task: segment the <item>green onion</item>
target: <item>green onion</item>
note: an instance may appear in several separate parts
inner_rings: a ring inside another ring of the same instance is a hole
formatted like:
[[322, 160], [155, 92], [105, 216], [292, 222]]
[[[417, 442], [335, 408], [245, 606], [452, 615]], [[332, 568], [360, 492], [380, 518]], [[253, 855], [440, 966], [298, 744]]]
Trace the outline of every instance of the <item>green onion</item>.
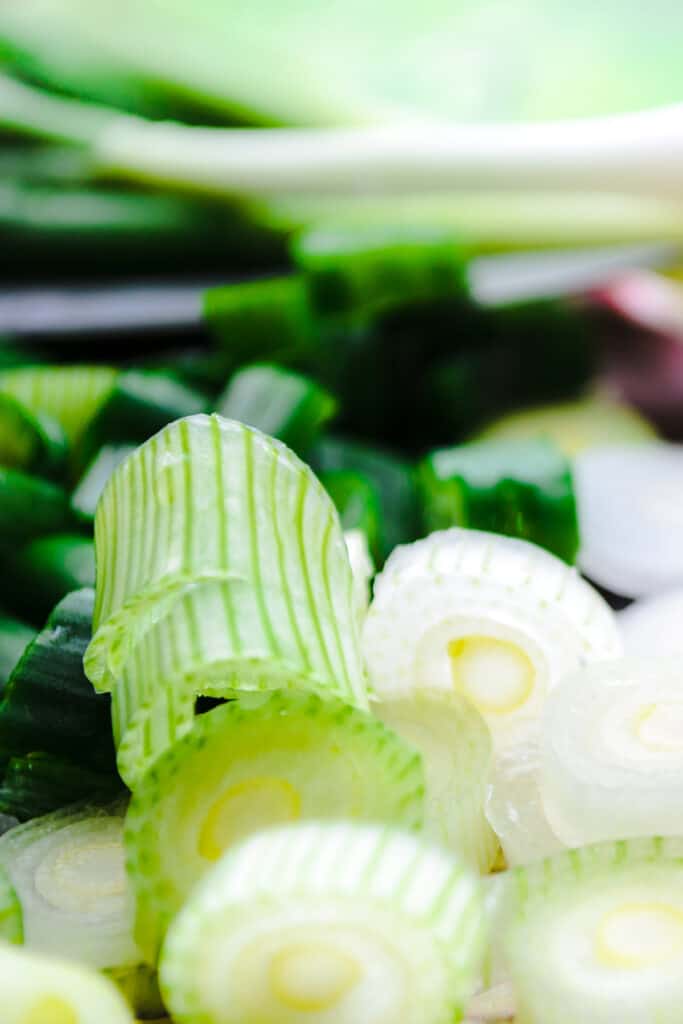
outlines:
[[367, 536], [362, 530], [356, 529], [352, 530], [345, 530], [344, 536], [353, 577], [354, 601], [360, 626], [363, 622], [369, 606], [371, 594], [371, 581], [374, 575], [375, 567], [370, 551]]
[[11, 673], [28, 644], [35, 636], [35, 630], [29, 626], [18, 620], [4, 615], [0, 615], [0, 698]]
[[72, 526], [74, 522], [65, 491], [54, 484], [18, 470], [0, 467], [0, 535], [5, 543], [14, 544], [45, 534], [59, 532]]
[[3, 568], [8, 586], [7, 603], [10, 608], [37, 626], [41, 625], [57, 603], [73, 590], [93, 586], [95, 582], [95, 556], [93, 543], [89, 538], [69, 533], [58, 533], [51, 536], [38, 538], [14, 550], [2, 549]]
[[0, 786], [0, 812], [14, 817], [19, 821], [27, 821], [60, 809], [82, 800], [97, 801], [112, 799], [122, 788], [120, 781], [112, 772], [106, 773], [92, 770], [72, 761], [47, 753], [34, 753], [10, 758]]
[[51, 477], [58, 477], [64, 469], [67, 450], [65, 436], [59, 424], [47, 416], [34, 414], [28, 411], [21, 402], [8, 395], [0, 394], [0, 464]]
[[378, 1024], [391, 1019], [409, 1024], [445, 1024], [458, 1018], [474, 983], [482, 949], [482, 915], [477, 880], [445, 852], [403, 832], [366, 824], [335, 823], [325, 824], [306, 823], [262, 832], [228, 853], [194, 891], [171, 927], [161, 955], [160, 972], [162, 994], [174, 1018], [183, 1024], [200, 1019], [212, 1024], [227, 1020], [298, 1021]]
[[75, 513], [86, 522], [90, 522], [94, 520], [97, 503], [109, 478], [116, 467], [134, 452], [136, 446], [132, 444], [108, 444], [102, 446], [88, 466], [71, 496], [71, 506]]
[[8, 394], [19, 400], [32, 412], [49, 416], [59, 423], [71, 445], [76, 442], [114, 386], [118, 371], [107, 366], [77, 366], [69, 367], [47, 366], [37, 366], [3, 371], [0, 375], [0, 393]]
[[0, 938], [4, 942], [19, 944], [23, 941], [23, 931], [21, 909], [8, 875], [4, 868], [0, 868]]

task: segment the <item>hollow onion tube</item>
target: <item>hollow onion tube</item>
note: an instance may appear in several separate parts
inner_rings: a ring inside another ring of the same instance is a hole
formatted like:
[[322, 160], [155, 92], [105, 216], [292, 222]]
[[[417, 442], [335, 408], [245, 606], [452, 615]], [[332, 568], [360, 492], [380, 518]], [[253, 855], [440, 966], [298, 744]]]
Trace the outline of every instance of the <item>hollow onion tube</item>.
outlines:
[[208, 1023], [257, 1020], [263, 1024], [322, 1024], [331, 1020], [338, 1024], [378, 1024], [392, 1019], [407, 1024], [446, 1024], [458, 1018], [473, 984], [482, 950], [483, 918], [478, 881], [446, 852], [406, 833], [376, 825], [343, 823], [307, 823], [262, 832], [228, 853], [196, 888], [170, 929], [160, 960], [161, 991], [174, 1019], [184, 1024], [200, 1019]]
[[519, 1020], [527, 1024], [615, 1024], [679, 1024], [683, 997], [683, 843], [682, 839], [645, 838], [603, 843], [567, 852], [509, 873], [495, 929], [504, 937], [504, 954], [515, 990]]
[[23, 939], [23, 930], [21, 908], [15, 892], [5, 868], [0, 868], [0, 941], [14, 943], [21, 943]]
[[123, 838], [123, 804], [106, 807], [75, 805], [15, 827], [0, 837], [0, 865], [6, 870], [21, 906], [24, 940], [28, 947], [47, 954], [61, 955], [99, 968], [118, 967], [138, 964], [141, 958], [133, 939], [133, 903], [125, 874]]
[[388, 821], [413, 829], [422, 825], [424, 779], [419, 755], [370, 715], [340, 702], [282, 692], [253, 707], [234, 700], [197, 718], [192, 731], [162, 755], [139, 782], [128, 811], [125, 831], [129, 873], [136, 893], [136, 937], [147, 958], [154, 963], [161, 938], [192, 887], [228, 847], [261, 828], [303, 819], [341, 818]]
[[569, 671], [591, 661], [615, 657], [621, 648], [613, 613], [599, 595], [562, 561], [530, 543], [497, 535], [454, 528], [396, 550], [375, 582], [375, 596], [363, 626], [363, 643], [370, 679], [381, 700], [395, 699], [429, 687], [462, 694], [478, 708], [490, 728], [496, 749], [509, 745], [537, 722], [549, 690]]
[[639, 412], [629, 406], [607, 398], [596, 396], [575, 401], [535, 407], [508, 414], [488, 424], [478, 435], [481, 440], [527, 440], [543, 436], [551, 440], [568, 456], [573, 457], [583, 451], [600, 445], [618, 442], [632, 443], [653, 440], [656, 435], [653, 427]]
[[683, 835], [683, 685], [679, 660], [653, 659], [624, 659], [568, 677], [556, 688], [546, 704], [542, 737], [541, 790], [547, 815], [555, 832], [570, 846], [606, 839], [648, 835]]
[[678, 656], [683, 654], [683, 632], [680, 625], [683, 620], [683, 592], [680, 588], [662, 593], [639, 599], [617, 614], [618, 622], [626, 654], [640, 657], [661, 657]]
[[647, 444], [611, 445], [583, 453], [575, 460], [574, 477], [579, 517], [581, 543], [579, 564], [583, 572], [600, 585], [622, 596], [636, 597], [665, 589], [683, 581], [683, 526], [677, 513], [683, 490], [679, 481], [683, 472], [683, 446], [654, 441]]
[[374, 704], [374, 711], [378, 717], [418, 750], [422, 756], [426, 779], [426, 827], [432, 837], [457, 854], [476, 871], [484, 873], [491, 869], [499, 852], [499, 844], [484, 815], [485, 785], [490, 766], [492, 747], [488, 729], [482, 717], [470, 703], [455, 693], [436, 691], [419, 691], [411, 696]]
[[485, 806], [486, 817], [501, 843], [506, 864], [511, 867], [539, 859], [560, 851], [565, 846], [552, 830], [547, 818], [540, 791], [540, 756], [537, 737], [503, 751], [495, 758], [488, 781]]
[[112, 689], [114, 729], [119, 751], [119, 767], [127, 781], [144, 770], [145, 763], [191, 726], [194, 698], [201, 694], [225, 698], [235, 691], [276, 688], [296, 680], [300, 686], [343, 698], [362, 707], [367, 705], [366, 686], [360, 657], [351, 568], [336, 509], [310, 470], [283, 445], [244, 425], [215, 416], [196, 416], [173, 423], [140, 448], [113, 473], [97, 508], [95, 531], [98, 565], [95, 634], [85, 658], [85, 670], [97, 689]]
[[33, 412], [49, 416], [59, 423], [70, 443], [76, 442], [113, 387], [119, 371], [109, 366], [84, 366], [34, 366], [3, 371], [0, 375], [0, 393], [11, 395]]
[[2, 991], [2, 1024], [133, 1024], [133, 1016], [124, 999], [113, 983], [99, 973], [69, 961], [46, 956], [0, 943], [0, 987]]

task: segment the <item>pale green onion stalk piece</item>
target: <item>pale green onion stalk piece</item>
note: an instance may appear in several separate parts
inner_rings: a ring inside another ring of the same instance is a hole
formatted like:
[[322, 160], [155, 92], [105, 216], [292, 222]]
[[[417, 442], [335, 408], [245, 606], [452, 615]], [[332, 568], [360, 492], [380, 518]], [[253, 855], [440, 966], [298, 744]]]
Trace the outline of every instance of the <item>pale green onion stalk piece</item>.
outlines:
[[478, 436], [482, 439], [529, 439], [539, 437], [550, 438], [569, 458], [596, 446], [617, 442], [633, 443], [652, 440], [656, 437], [654, 428], [638, 411], [625, 404], [604, 397], [596, 396], [575, 401], [536, 407], [508, 414], [489, 424]]
[[566, 673], [593, 661], [617, 657], [621, 649], [615, 618], [605, 601], [570, 567], [546, 551], [530, 543], [493, 534], [457, 528], [432, 534], [423, 540], [396, 549], [375, 581], [374, 598], [363, 627], [363, 643], [370, 679], [380, 700], [397, 699], [427, 688], [460, 693], [477, 707], [488, 724], [497, 750], [515, 743], [538, 723], [547, 694]]
[[518, 1022], [532, 1024], [680, 1024], [683, 999], [683, 839], [645, 838], [587, 846], [510, 872], [495, 928], [504, 939], [505, 957], [518, 1001]]
[[141, 959], [133, 939], [133, 901], [126, 878], [123, 839], [123, 805], [118, 804], [105, 808], [75, 806], [30, 821], [13, 829], [0, 838], [0, 866], [5, 867], [21, 906], [25, 944], [38, 951], [63, 956], [100, 968], [136, 965]]
[[424, 778], [419, 754], [370, 715], [337, 701], [323, 701], [316, 696], [281, 693], [254, 707], [236, 699], [197, 718], [192, 731], [161, 756], [139, 783], [129, 807], [125, 831], [129, 874], [133, 882], [137, 902], [136, 937], [147, 958], [153, 963], [165, 930], [193, 887], [225, 850], [260, 828], [305, 819], [333, 818], [386, 821], [417, 830], [423, 823]]
[[0, 989], [2, 993], [2, 1024], [133, 1024], [133, 1016], [123, 997], [114, 984], [98, 972], [67, 960], [58, 959], [0, 943]]
[[197, 888], [171, 927], [160, 960], [160, 982], [165, 1001], [178, 1024], [244, 1024], [258, 1020], [260, 1024], [387, 1024], [448, 1024], [459, 1019], [479, 969], [485, 928], [479, 881], [447, 853], [407, 833], [377, 825], [342, 823], [309, 823], [262, 832], [228, 853]]
[[677, 589], [637, 600], [617, 614], [617, 618], [626, 654], [638, 657], [678, 657], [683, 655], [683, 590]]
[[34, 413], [48, 415], [58, 422], [71, 443], [76, 443], [93, 417], [112, 389], [119, 371], [110, 366], [48, 366], [30, 367], [7, 370], [0, 373], [0, 392], [13, 396]]
[[495, 863], [499, 850], [498, 841], [484, 815], [486, 781], [491, 763], [492, 746], [489, 731], [482, 717], [473, 705], [452, 691], [424, 690], [411, 696], [374, 704], [374, 710], [377, 716], [422, 754], [426, 778], [426, 826], [432, 837], [459, 855], [463, 861], [480, 873], [487, 873]]
[[369, 606], [371, 594], [371, 581], [375, 572], [375, 566], [370, 552], [366, 533], [360, 529], [344, 530], [344, 536], [352, 572], [354, 600], [359, 626], [361, 627]]
[[541, 790], [546, 813], [555, 832], [567, 845], [576, 846], [600, 840], [653, 835], [683, 835], [683, 679], [679, 659], [625, 659], [592, 668], [565, 679], [550, 696], [546, 706], [542, 734]]
[[158, 984], [158, 977], [155, 969], [146, 964], [141, 963], [132, 967], [108, 969], [104, 972], [115, 984], [125, 997], [127, 1003], [133, 1010], [137, 1018], [147, 1021], [156, 1020], [164, 1017], [165, 1011]]
[[21, 908], [8, 874], [4, 867], [0, 867], [0, 940], [13, 943], [21, 943], [23, 939], [23, 930]]
[[600, 585], [617, 594], [633, 597], [656, 593], [683, 582], [683, 521], [679, 513], [683, 495], [683, 445], [654, 441], [648, 444], [612, 445], [585, 452], [575, 460], [574, 473], [581, 541], [579, 564], [583, 572]]
[[503, 751], [495, 759], [489, 778], [485, 808], [486, 817], [501, 843], [507, 865], [512, 867], [546, 857], [563, 849], [564, 845], [553, 831], [547, 819], [541, 796], [539, 783], [540, 757], [537, 737]]
[[197, 415], [174, 422], [142, 446], [113, 473], [97, 508], [95, 528], [98, 567], [94, 638], [85, 656], [85, 670], [97, 689], [113, 689], [113, 718], [121, 772], [129, 784], [151, 760], [191, 727], [195, 696], [225, 697], [246, 690], [268, 690], [292, 684], [367, 707], [366, 684], [360, 654], [352, 572], [337, 512], [328, 495], [308, 468], [286, 447], [256, 430], [218, 416]]

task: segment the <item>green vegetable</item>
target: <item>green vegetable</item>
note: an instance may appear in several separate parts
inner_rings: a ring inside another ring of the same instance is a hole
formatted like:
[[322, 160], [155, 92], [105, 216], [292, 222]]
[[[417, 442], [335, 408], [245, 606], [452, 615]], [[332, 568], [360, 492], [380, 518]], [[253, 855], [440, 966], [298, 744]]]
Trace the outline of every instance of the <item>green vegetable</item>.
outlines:
[[421, 464], [419, 477], [421, 485], [426, 532], [454, 526], [461, 526], [514, 536], [533, 542], [571, 563], [575, 560], [579, 544], [576, 505], [569, 462], [551, 442], [539, 439], [483, 441], [433, 452]]
[[505, 960], [516, 991], [519, 1018], [530, 1024], [573, 1024], [582, 1019], [597, 1024], [612, 1024], [616, 1020], [632, 1024], [648, 1021], [674, 1024], [679, 1016], [683, 981], [683, 847], [681, 839], [647, 838], [598, 844], [570, 851], [510, 873], [495, 928], [504, 941]]
[[94, 547], [91, 539], [75, 534], [60, 534], [47, 537], [40, 537], [13, 551], [6, 548], [2, 551], [3, 568], [8, 589], [6, 600], [9, 607], [35, 625], [40, 626], [56, 604], [71, 591], [85, 587], [92, 587], [95, 582], [95, 570]]
[[44, 815], [84, 799], [91, 801], [111, 799], [123, 787], [114, 773], [95, 772], [69, 760], [45, 753], [31, 753], [24, 756], [14, 757], [10, 759], [0, 786], [0, 812], [24, 821]]
[[577, 401], [532, 408], [509, 414], [490, 423], [479, 435], [481, 440], [529, 440], [541, 437], [551, 440], [569, 457], [573, 457], [583, 450], [606, 443], [632, 442], [653, 440], [656, 435], [654, 429], [635, 409], [607, 398], [595, 397]]
[[547, 695], [563, 676], [587, 663], [617, 657], [622, 649], [614, 615], [604, 600], [567, 565], [549, 553], [528, 542], [479, 531], [452, 528], [395, 551], [375, 581], [374, 598], [363, 627], [363, 647], [371, 683], [380, 700], [392, 700], [429, 689], [460, 693], [478, 708], [490, 728], [496, 750], [515, 745], [539, 728], [539, 721]]
[[320, 479], [339, 512], [341, 523], [346, 532], [363, 532], [373, 557], [379, 558], [379, 543], [382, 524], [382, 495], [375, 483], [365, 476], [350, 470], [338, 469], [319, 473]]
[[394, 1020], [410, 1024], [443, 1024], [460, 1019], [464, 1002], [473, 987], [482, 949], [482, 910], [477, 880], [442, 850], [401, 831], [370, 824], [310, 823], [270, 830], [252, 837], [227, 854], [196, 888], [170, 928], [159, 966], [162, 992], [173, 1017], [182, 1024], [198, 1019], [213, 1024], [227, 1020], [259, 1020], [264, 1024], [305, 1019], [313, 1024], [333, 1019], [340, 1024]]
[[21, 621], [5, 615], [0, 615], [0, 697], [11, 673], [28, 644], [35, 636], [35, 630]]
[[422, 754], [426, 778], [426, 825], [432, 837], [450, 849], [478, 873], [487, 873], [495, 863], [500, 846], [484, 815], [486, 786], [491, 764], [492, 745], [488, 730], [482, 717], [471, 704], [457, 695], [446, 692], [425, 690], [417, 692], [414, 696], [379, 702], [373, 708], [382, 721]]
[[18, 470], [0, 467], [0, 535], [4, 543], [13, 545], [43, 534], [59, 532], [74, 525], [66, 492], [56, 485]]
[[375, 572], [375, 566], [370, 552], [366, 534], [361, 530], [345, 530], [344, 537], [348, 553], [353, 579], [354, 597], [359, 625], [362, 625], [370, 603], [371, 581]]
[[98, 690], [112, 689], [112, 710], [120, 773], [130, 785], [159, 753], [191, 727], [196, 696], [224, 697], [243, 690], [268, 690], [292, 683], [366, 707], [367, 697], [358, 644], [351, 571], [339, 521], [331, 501], [313, 475], [288, 449], [257, 431], [214, 415], [179, 420], [151, 439], [113, 473], [97, 508], [95, 530], [98, 570], [94, 637], [85, 657], [86, 672]]
[[0, 392], [14, 397], [35, 414], [50, 416], [59, 423], [70, 443], [75, 444], [113, 388], [119, 371], [107, 366], [36, 366], [2, 371], [0, 375]]
[[32, 414], [20, 402], [8, 395], [0, 394], [0, 464], [51, 477], [58, 476], [64, 468], [67, 450], [65, 436], [60, 426], [49, 417]]
[[20, 944], [23, 939], [23, 931], [20, 905], [6, 871], [0, 867], [0, 939], [5, 943], [11, 943]]
[[305, 453], [325, 425], [334, 415], [337, 405], [333, 397], [310, 378], [274, 365], [263, 364], [246, 366], [233, 376], [224, 392], [217, 401], [216, 410], [224, 417], [243, 422], [279, 439], [300, 454]]
[[21, 905], [25, 943], [31, 948], [41, 952], [57, 954], [97, 967], [120, 967], [139, 963], [140, 957], [132, 937], [132, 901], [127, 888], [122, 837], [124, 805], [118, 803], [106, 807], [76, 805], [15, 827], [0, 837], [0, 864], [7, 871]]
[[132, 444], [108, 444], [102, 446], [88, 466], [71, 496], [71, 506], [75, 513], [86, 522], [90, 522], [94, 520], [97, 503], [109, 478], [116, 467], [134, 452], [136, 446]]
[[165, 1011], [159, 990], [156, 971], [146, 964], [138, 964], [133, 967], [108, 969], [104, 972], [116, 985], [125, 997], [127, 1002], [133, 1009], [137, 1018], [144, 1020], [157, 1020], [165, 1015]]
[[[85, 589], [70, 594], [59, 603], [50, 616], [45, 627], [28, 646], [12, 672], [0, 702], [0, 749], [17, 756], [43, 751], [85, 767], [111, 771], [113, 763], [109, 698], [95, 693], [83, 673], [82, 658], [90, 638], [94, 593]], [[59, 776], [53, 781], [59, 786]]]
[[4, 993], [3, 1024], [64, 1024], [76, 1021], [80, 1024], [134, 1024], [132, 1015], [120, 993], [113, 984], [99, 973], [64, 959], [43, 956], [38, 953], [2, 944], [0, 948], [0, 984]]
[[[149, 961], [154, 963], [160, 942], [173, 916], [181, 908], [194, 884], [226, 850], [245, 837], [265, 827], [302, 819], [383, 820], [415, 829], [422, 825], [423, 778], [419, 756], [369, 715], [338, 702], [281, 693], [254, 707], [233, 701], [199, 717], [190, 733], [165, 752], [138, 784], [127, 815], [126, 834], [129, 873], [135, 888], [137, 906], [136, 939]], [[371, 788], [362, 781], [372, 777]]]

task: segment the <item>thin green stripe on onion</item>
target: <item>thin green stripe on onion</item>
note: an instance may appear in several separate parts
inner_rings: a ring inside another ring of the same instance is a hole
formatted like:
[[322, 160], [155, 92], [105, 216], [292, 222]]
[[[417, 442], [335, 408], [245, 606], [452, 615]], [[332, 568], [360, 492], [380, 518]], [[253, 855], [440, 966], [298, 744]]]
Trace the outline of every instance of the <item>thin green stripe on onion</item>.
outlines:
[[600, 840], [653, 835], [683, 835], [683, 677], [678, 659], [625, 659], [568, 677], [548, 698], [542, 735], [541, 790], [546, 813], [554, 831], [568, 845], [576, 846]]
[[194, 891], [171, 927], [160, 960], [160, 980], [165, 1001], [178, 1024], [258, 1021], [262, 1024], [377, 1024], [400, 1020], [402, 1024], [447, 1024], [460, 1017], [464, 1003], [473, 988], [483, 949], [482, 905], [478, 880], [446, 853], [406, 833], [375, 825], [342, 823], [309, 823], [274, 829], [256, 835], [226, 855]]
[[513, 744], [537, 725], [547, 694], [566, 673], [588, 663], [618, 656], [621, 649], [615, 618], [605, 601], [564, 562], [530, 543], [493, 534], [457, 529], [434, 533], [423, 540], [396, 550], [375, 582], [375, 596], [364, 624], [363, 643], [370, 679], [380, 700], [396, 699], [422, 689], [454, 690], [469, 699], [481, 712], [492, 733], [496, 750]]

